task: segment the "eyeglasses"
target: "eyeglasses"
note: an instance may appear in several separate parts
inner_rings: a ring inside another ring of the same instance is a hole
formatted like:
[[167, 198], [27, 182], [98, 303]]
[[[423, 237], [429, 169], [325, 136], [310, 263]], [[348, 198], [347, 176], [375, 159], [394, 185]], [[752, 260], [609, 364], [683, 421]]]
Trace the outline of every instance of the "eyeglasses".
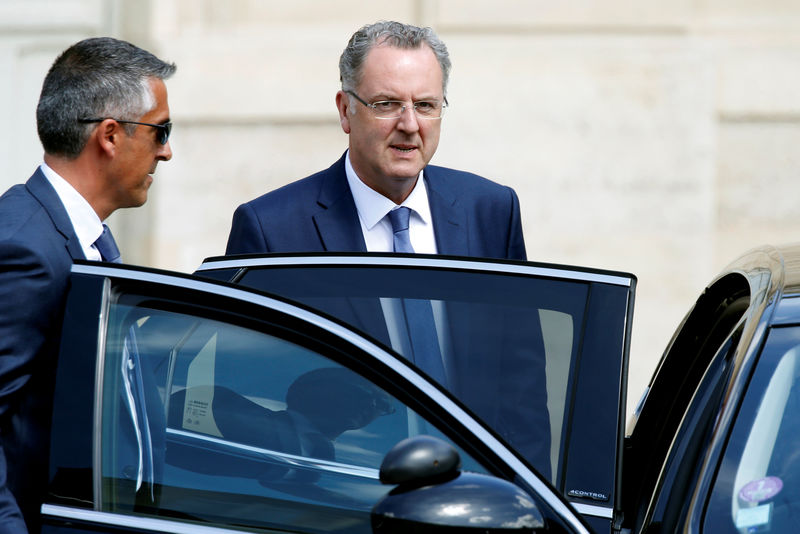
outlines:
[[108, 119], [114, 120], [119, 123], [142, 125], [152, 127], [157, 129], [157, 140], [160, 144], [165, 145], [167, 144], [171, 131], [172, 123], [168, 122], [161, 124], [157, 124], [117, 119], [108, 117], [109, 118], [84, 118], [78, 119], [78, 122], [83, 123], [88, 123], [101, 122]]
[[[361, 98], [353, 91], [347, 90], [345, 92], [351, 95], [361, 103], [372, 111], [376, 118], [383, 119], [395, 119], [401, 117], [408, 107], [405, 102], [392, 100], [378, 101], [370, 104]], [[414, 112], [418, 118], [425, 119], [441, 119], [445, 110], [443, 109], [449, 105], [445, 97], [443, 104], [437, 100], [425, 100], [412, 102]]]

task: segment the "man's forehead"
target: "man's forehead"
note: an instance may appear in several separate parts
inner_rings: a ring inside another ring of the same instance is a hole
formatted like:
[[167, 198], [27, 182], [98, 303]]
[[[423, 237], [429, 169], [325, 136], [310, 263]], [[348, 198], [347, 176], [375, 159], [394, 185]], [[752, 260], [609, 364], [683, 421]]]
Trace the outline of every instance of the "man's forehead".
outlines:
[[[426, 44], [413, 48], [399, 47], [387, 44], [375, 45], [368, 53], [362, 66], [359, 87], [372, 90], [403, 89], [408, 90], [412, 84], [416, 86], [415, 90], [432, 91], [440, 91], [442, 87], [442, 74], [441, 67], [432, 49]], [[391, 86], [400, 85], [396, 88]], [[389, 87], [382, 87], [388, 84]]]
[[396, 53], [409, 53], [416, 55], [425, 56], [424, 52], [428, 53], [436, 59], [434, 50], [426, 43], [422, 42], [415, 46], [396, 46], [395, 44], [388, 42], [377, 42], [370, 48], [365, 57], [365, 64], [373, 55], [380, 55], [383, 53], [387, 53], [391, 54]]
[[169, 118], [169, 110], [167, 89], [164, 81], [158, 78], [152, 78], [148, 81], [151, 88], [152, 96], [154, 100], [152, 108], [144, 116], [163, 116], [164, 119]]

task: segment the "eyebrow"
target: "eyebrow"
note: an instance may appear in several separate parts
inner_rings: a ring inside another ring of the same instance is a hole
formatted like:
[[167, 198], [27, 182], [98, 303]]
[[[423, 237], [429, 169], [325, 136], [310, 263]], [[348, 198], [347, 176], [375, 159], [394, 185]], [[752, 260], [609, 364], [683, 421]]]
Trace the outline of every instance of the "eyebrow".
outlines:
[[[394, 96], [390, 96], [384, 93], [380, 93], [369, 100], [374, 102], [381, 101], [399, 101], [403, 102], [407, 101], [399, 97]], [[432, 96], [430, 97], [412, 98], [411, 102], [428, 101], [440, 101], [441, 99], [437, 97]]]

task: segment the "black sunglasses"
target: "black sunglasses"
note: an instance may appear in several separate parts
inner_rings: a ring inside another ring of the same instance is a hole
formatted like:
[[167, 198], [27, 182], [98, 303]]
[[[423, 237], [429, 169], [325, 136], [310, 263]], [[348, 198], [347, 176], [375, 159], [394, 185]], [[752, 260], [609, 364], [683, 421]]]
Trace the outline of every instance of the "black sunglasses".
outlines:
[[168, 141], [171, 132], [172, 124], [170, 121], [162, 124], [156, 124], [110, 118], [80, 118], [77, 122], [86, 123], [101, 122], [108, 119], [114, 120], [119, 123], [142, 125], [152, 127], [157, 129], [157, 141], [164, 146]]

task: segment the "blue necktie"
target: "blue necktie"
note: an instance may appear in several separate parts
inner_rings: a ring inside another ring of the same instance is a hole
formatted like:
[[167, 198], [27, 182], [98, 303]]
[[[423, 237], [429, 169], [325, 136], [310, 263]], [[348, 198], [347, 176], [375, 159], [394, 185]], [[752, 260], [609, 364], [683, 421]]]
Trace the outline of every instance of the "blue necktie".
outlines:
[[109, 228], [103, 223], [103, 231], [99, 238], [94, 243], [94, 245], [100, 253], [102, 260], [108, 262], [121, 263], [121, 259], [119, 250]]
[[[424, 371], [442, 385], [446, 385], [446, 381], [431, 304], [429, 300], [421, 299], [402, 299], [405, 316], [413, 353], [413, 361]], [[394, 234], [393, 247], [395, 252], [401, 252], [414, 253], [410, 240], [409, 229], [410, 208], [402, 206], [388, 213]]]

